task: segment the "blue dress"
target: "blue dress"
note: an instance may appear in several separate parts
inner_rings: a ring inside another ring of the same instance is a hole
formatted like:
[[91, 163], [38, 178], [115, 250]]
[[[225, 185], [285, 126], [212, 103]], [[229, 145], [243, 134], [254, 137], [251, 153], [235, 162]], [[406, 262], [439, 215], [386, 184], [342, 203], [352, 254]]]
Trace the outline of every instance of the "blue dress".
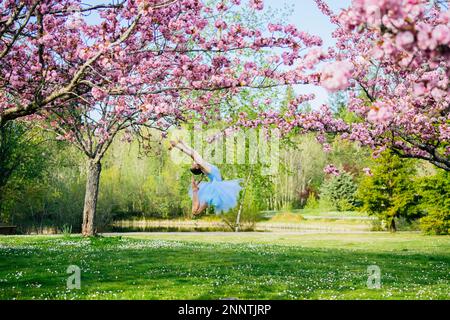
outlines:
[[[200, 183], [198, 192], [200, 205], [206, 204], [211, 207], [214, 207], [216, 214], [225, 213], [236, 207], [238, 204], [238, 197], [242, 188], [240, 184], [242, 180], [223, 181], [220, 171], [216, 166], [211, 165], [211, 172], [207, 175], [210, 181]], [[193, 195], [191, 187], [190, 193], [191, 199]]]

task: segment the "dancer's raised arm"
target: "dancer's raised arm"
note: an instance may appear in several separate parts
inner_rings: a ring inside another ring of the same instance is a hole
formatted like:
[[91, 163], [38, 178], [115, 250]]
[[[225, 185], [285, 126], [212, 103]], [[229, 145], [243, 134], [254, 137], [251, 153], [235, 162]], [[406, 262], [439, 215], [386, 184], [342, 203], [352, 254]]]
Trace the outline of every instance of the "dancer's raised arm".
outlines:
[[176, 141], [172, 141], [170, 142], [172, 146], [173, 147], [178, 149], [193, 159], [193, 161], [199, 165], [204, 173], [208, 174], [211, 173], [212, 168], [210, 164], [202, 158], [202, 157], [198, 152], [187, 145], [184, 141], [180, 140]]

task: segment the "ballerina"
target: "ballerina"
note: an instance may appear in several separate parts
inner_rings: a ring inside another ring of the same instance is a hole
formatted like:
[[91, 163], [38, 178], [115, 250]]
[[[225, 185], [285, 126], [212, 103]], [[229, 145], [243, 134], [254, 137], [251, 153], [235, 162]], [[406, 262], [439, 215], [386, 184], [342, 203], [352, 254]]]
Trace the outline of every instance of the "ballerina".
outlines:
[[[170, 141], [171, 149], [176, 148], [192, 158], [193, 162], [191, 169], [193, 175], [191, 185], [191, 189], [189, 193], [192, 199], [192, 215], [197, 216], [204, 212], [209, 207], [213, 207], [216, 214], [226, 213], [238, 205], [238, 197], [242, 188], [240, 184], [242, 180], [223, 181], [220, 171], [217, 167], [204, 160], [197, 151], [186, 145], [181, 139], [177, 141]], [[207, 182], [202, 181], [205, 175], [211, 181]], [[195, 176], [202, 176], [201, 181], [196, 181]]]

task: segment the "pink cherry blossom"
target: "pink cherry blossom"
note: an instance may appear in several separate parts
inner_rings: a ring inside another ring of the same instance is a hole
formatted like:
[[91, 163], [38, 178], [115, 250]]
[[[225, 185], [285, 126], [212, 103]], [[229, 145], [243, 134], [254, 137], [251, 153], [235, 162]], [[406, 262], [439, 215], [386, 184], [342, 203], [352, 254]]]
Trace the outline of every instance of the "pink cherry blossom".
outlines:
[[448, 25], [440, 24], [433, 29], [432, 36], [435, 41], [439, 44], [442, 45], [446, 45], [450, 44], [450, 28]]
[[262, 10], [264, 8], [264, 4], [263, 0], [250, 0], [249, 4], [250, 6], [251, 7], [257, 10]]
[[402, 47], [406, 47], [414, 42], [414, 36], [411, 32], [407, 31], [403, 32], [400, 32], [396, 37], [396, 42], [397, 46]]
[[322, 70], [321, 78], [321, 82], [322, 86], [332, 92], [342, 90], [347, 88], [350, 84], [350, 80], [353, 66], [349, 62], [345, 61], [340, 61], [327, 64]]
[[368, 121], [376, 123], [385, 123], [391, 120], [393, 116], [393, 113], [390, 106], [388, 104], [380, 102], [376, 102], [371, 108], [371, 109], [368, 114], [367, 119]]

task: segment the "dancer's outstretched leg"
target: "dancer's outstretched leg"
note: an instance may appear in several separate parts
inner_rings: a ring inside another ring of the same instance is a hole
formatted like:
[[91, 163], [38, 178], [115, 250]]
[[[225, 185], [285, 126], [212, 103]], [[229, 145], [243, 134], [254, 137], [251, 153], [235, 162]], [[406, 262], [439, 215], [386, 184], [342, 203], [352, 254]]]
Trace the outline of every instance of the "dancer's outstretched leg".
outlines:
[[200, 154], [197, 151], [186, 145], [186, 143], [181, 140], [177, 140], [179, 141], [171, 141], [171, 146], [178, 149], [193, 159], [194, 162], [198, 165], [199, 165], [204, 174], [209, 174], [211, 171], [211, 166], [208, 162], [204, 160]]

